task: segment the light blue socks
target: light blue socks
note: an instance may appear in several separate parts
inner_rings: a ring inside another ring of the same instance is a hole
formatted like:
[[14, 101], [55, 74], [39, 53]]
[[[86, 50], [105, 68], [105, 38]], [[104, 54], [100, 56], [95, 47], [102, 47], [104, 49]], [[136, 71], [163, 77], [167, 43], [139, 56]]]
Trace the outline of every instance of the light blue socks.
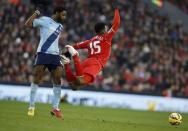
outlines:
[[[61, 96], [61, 85], [53, 85], [53, 91], [54, 95], [53, 96], [52, 105], [54, 109], [58, 109]], [[29, 108], [35, 108], [35, 102], [37, 90], [39, 86], [37, 84], [31, 83], [30, 98], [29, 104]]]
[[35, 108], [35, 103], [36, 93], [39, 86], [37, 84], [31, 83], [30, 97], [29, 108]]
[[61, 85], [53, 85], [53, 91], [54, 95], [53, 98], [52, 105], [54, 109], [59, 109], [58, 106], [59, 108], [59, 104], [61, 96]]

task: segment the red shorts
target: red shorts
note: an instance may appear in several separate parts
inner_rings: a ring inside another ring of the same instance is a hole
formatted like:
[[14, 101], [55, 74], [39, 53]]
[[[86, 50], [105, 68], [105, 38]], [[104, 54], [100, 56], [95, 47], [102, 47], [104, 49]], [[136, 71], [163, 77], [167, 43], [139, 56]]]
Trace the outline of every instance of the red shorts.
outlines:
[[88, 75], [92, 77], [92, 81], [90, 82], [93, 82], [97, 74], [101, 71], [102, 67], [98, 60], [95, 58], [89, 58], [85, 59], [82, 63], [83, 71], [83, 73]]

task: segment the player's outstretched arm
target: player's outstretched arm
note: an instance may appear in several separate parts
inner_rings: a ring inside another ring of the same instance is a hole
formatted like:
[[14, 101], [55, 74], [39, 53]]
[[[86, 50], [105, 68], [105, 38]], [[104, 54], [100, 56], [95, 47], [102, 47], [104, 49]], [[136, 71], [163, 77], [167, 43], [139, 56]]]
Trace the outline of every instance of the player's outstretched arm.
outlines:
[[88, 40], [78, 43], [71, 45], [76, 49], [84, 49], [88, 48], [88, 46], [90, 42], [91, 41]]
[[32, 27], [33, 26], [33, 22], [35, 18], [39, 15], [40, 15], [40, 11], [38, 10], [36, 10], [33, 15], [30, 16], [25, 23], [25, 26], [28, 27]]
[[119, 9], [116, 8], [115, 11], [115, 13], [113, 21], [112, 28], [114, 31], [115, 32], [117, 32], [118, 29], [120, 24], [120, 18]]
[[109, 37], [112, 38], [115, 33], [117, 32], [120, 25], [120, 18], [119, 9], [116, 8], [115, 11], [113, 21], [112, 26], [108, 32]]

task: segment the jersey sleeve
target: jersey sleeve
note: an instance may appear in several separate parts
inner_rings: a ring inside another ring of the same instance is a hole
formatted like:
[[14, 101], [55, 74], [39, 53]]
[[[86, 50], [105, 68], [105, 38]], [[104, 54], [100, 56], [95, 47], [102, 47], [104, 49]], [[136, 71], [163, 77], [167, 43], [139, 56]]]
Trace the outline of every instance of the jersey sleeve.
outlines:
[[119, 10], [117, 9], [115, 9], [115, 12], [113, 20], [112, 26], [108, 32], [107, 35], [108, 39], [111, 40], [114, 35], [118, 30], [120, 23], [120, 17]]
[[35, 19], [34, 19], [33, 23], [33, 27], [45, 26], [43, 25], [45, 25], [45, 21], [44, 18], [37, 18]]
[[90, 40], [86, 40], [86, 41], [74, 44], [73, 47], [76, 49], [84, 49], [88, 48], [88, 44], [90, 43]]

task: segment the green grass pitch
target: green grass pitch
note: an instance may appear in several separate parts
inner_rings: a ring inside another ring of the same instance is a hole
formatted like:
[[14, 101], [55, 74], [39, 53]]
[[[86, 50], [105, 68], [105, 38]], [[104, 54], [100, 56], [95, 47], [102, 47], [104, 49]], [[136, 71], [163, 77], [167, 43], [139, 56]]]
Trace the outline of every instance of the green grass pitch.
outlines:
[[0, 101], [0, 131], [188, 131], [188, 114], [182, 114], [183, 118], [183, 123], [178, 126], [171, 126], [167, 121], [169, 113], [165, 112], [159, 112], [137, 111], [123, 109], [119, 109], [99, 108], [94, 107], [74, 106], [66, 104], [60, 105], [64, 115], [64, 120], [61, 120], [54, 117], [50, 116], [49, 111], [51, 109], [51, 105], [47, 104], [37, 104], [37, 115], [34, 117], [27, 117], [27, 103], [16, 102], [4, 101]]

